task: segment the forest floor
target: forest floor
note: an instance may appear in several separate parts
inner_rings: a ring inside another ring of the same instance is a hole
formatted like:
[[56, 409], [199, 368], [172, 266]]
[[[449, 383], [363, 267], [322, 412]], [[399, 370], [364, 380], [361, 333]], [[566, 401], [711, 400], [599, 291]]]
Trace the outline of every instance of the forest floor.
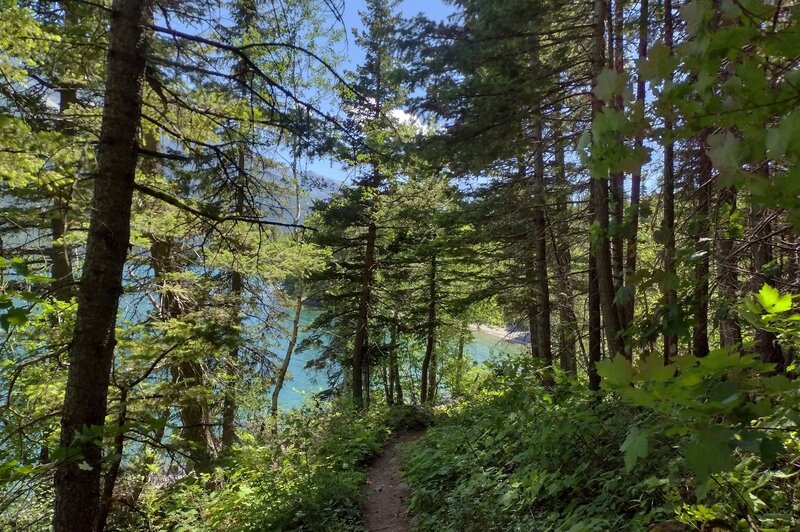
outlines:
[[405, 501], [409, 495], [409, 491], [399, 470], [399, 463], [403, 453], [401, 446], [420, 437], [425, 431], [418, 430], [401, 433], [394, 436], [388, 441], [382, 453], [372, 464], [368, 471], [365, 502], [363, 510], [365, 529], [370, 532], [407, 532], [411, 530], [412, 518], [405, 510]]

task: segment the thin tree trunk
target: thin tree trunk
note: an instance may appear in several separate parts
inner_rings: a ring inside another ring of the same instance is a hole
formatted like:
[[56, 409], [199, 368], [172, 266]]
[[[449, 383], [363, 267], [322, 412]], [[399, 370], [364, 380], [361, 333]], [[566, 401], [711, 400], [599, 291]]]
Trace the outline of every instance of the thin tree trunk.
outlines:
[[559, 297], [558, 308], [558, 350], [560, 367], [564, 372], [573, 373], [577, 371], [576, 358], [576, 342], [578, 325], [573, 303], [573, 289], [570, 275], [572, 263], [570, 245], [568, 240], [569, 224], [565, 221], [568, 210], [567, 204], [569, 184], [566, 177], [565, 144], [559, 123], [556, 135], [555, 150], [556, 181], [557, 193], [557, 206], [556, 210], [560, 218], [558, 223], [551, 224], [550, 232], [558, 280]]
[[719, 190], [718, 194], [719, 202], [719, 210], [728, 218], [719, 224], [718, 252], [719, 300], [719, 321], [720, 343], [721, 347], [741, 345], [742, 339], [741, 329], [733, 314], [732, 309], [737, 299], [736, 293], [739, 282], [737, 272], [737, 259], [734, 253], [734, 243], [730, 225], [731, 216], [736, 212], [737, 205], [737, 191], [730, 186]]
[[[753, 255], [754, 289], [759, 290], [765, 283], [775, 287], [775, 280], [765, 269], [773, 263], [772, 225], [768, 219], [769, 211], [754, 205], [753, 209], [752, 224], [756, 227], [755, 238], [755, 243], [752, 251]], [[762, 329], [756, 329], [755, 334], [757, 351], [761, 359], [765, 362], [776, 364], [776, 370], [782, 373], [785, 369], [786, 361], [777, 340], [775, 333]], [[760, 170], [762, 176], [769, 178], [770, 172], [769, 161], [764, 161]]]
[[[203, 387], [205, 378], [202, 364], [196, 360], [180, 360], [170, 366], [174, 389], [178, 392], [178, 409], [182, 422], [181, 437], [190, 446], [189, 453], [193, 466], [199, 470], [204, 469], [212, 458], [214, 446], [210, 429], [210, 410], [206, 399], [202, 394], [194, 393], [196, 388]], [[179, 317], [182, 312], [180, 303], [169, 286], [169, 275], [181, 272], [175, 241], [171, 238], [155, 238], [151, 244], [151, 256], [154, 273], [161, 286], [160, 319], [165, 321]]]
[[404, 401], [403, 394], [403, 389], [399, 371], [399, 363], [397, 355], [397, 341], [398, 333], [397, 314], [395, 311], [395, 322], [392, 328], [392, 334], [390, 358], [390, 368], [394, 385], [394, 404], [398, 405], [402, 405]]
[[534, 163], [534, 199], [533, 220], [534, 242], [535, 255], [534, 270], [536, 293], [536, 305], [538, 313], [536, 322], [537, 328], [537, 336], [536, 340], [538, 356], [542, 359], [546, 366], [552, 366], [551, 325], [551, 316], [546, 242], [547, 238], [545, 212], [545, 174], [543, 129], [540, 117], [534, 127], [535, 142]]
[[363, 375], [364, 371], [365, 349], [368, 338], [368, 323], [375, 250], [377, 228], [374, 222], [369, 222], [365, 252], [364, 269], [362, 275], [361, 290], [353, 351], [352, 370], [353, 377], [352, 388], [354, 402], [359, 407], [363, 406], [364, 388], [364, 382]]
[[[626, 322], [631, 325], [635, 316], [636, 292], [635, 274], [637, 269], [638, 251], [638, 237], [641, 191], [641, 175], [639, 171], [632, 175], [628, 227], [627, 251], [625, 271], [625, 285], [628, 289], [629, 298], [626, 305]], [[640, 60], [646, 59], [648, 44], [648, 15], [649, 5], [648, 0], [640, 0], [639, 38], [638, 49], [638, 56]], [[646, 87], [644, 79], [640, 72], [637, 78], [636, 91], [636, 101], [644, 109], [646, 102]], [[644, 141], [642, 133], [637, 133], [635, 140], [635, 146], [638, 150], [643, 148]]]
[[[599, 230], [595, 250], [600, 301], [607, 345], [611, 356], [621, 353], [619, 338], [620, 326], [618, 313], [614, 301], [615, 292], [609, 235], [609, 180], [607, 176], [592, 177], [596, 180], [592, 189], [593, 193], [592, 202], [594, 208], [595, 222]], [[597, 83], [597, 78], [604, 68], [604, 53], [603, 49], [605, 32], [606, 4], [605, 0], [595, 0], [595, 22], [594, 41], [595, 49], [593, 61], [593, 84]], [[593, 95], [592, 108], [592, 115], [596, 116], [603, 107], [603, 102]]]
[[[596, 243], [589, 256], [588, 291], [589, 336], [589, 386], [591, 390], [599, 390], [600, 378], [596, 369], [596, 363], [600, 361], [602, 356], [601, 333], [601, 307], [600, 282], [598, 258], [599, 247]], [[592, 71], [593, 69], [593, 84], [596, 84], [598, 75], [602, 72], [604, 65], [604, 38], [605, 32], [604, 25], [606, 4], [605, 0], [594, 0], [594, 21]], [[601, 180], [590, 177], [590, 212], [593, 222], [597, 220], [598, 216], [596, 208]], [[594, 95], [592, 102], [592, 117], [596, 116], [602, 108], [602, 101]]]
[[296, 344], [299, 334], [299, 326], [303, 307], [304, 287], [303, 279], [299, 278], [296, 288], [295, 311], [292, 323], [292, 327], [288, 345], [283, 360], [276, 376], [276, 381], [271, 400], [271, 414], [274, 418], [278, 412], [278, 408], [279, 398]]
[[695, 251], [696, 261], [694, 269], [694, 274], [696, 283], [694, 297], [694, 313], [695, 325], [692, 338], [692, 349], [695, 357], [706, 357], [709, 352], [708, 326], [709, 282], [710, 265], [710, 234], [709, 213], [712, 183], [712, 166], [706, 152], [706, 138], [704, 134], [699, 140], [699, 165], [697, 175], [697, 207], [696, 211], [697, 229], [695, 236]]
[[[596, 365], [602, 358], [602, 337], [601, 314], [599, 290], [599, 282], [597, 274], [597, 263], [595, 254], [591, 253], [589, 257], [588, 278], [588, 315], [589, 353], [588, 368], [587, 368], [590, 390], [596, 391], [600, 389], [600, 377], [597, 372]], [[597, 186], [595, 182], [592, 182], [591, 187]]]
[[390, 406], [395, 404], [395, 395], [399, 385], [399, 379], [397, 379], [397, 355], [396, 351], [397, 333], [397, 326], [396, 322], [397, 318], [397, 313], [395, 310], [390, 331], [390, 338], [388, 358], [389, 358], [388, 379], [387, 398], [387, 402]]
[[371, 349], [368, 347], [365, 351], [366, 354], [364, 362], [364, 395], [365, 403], [368, 407], [371, 403], [371, 390], [372, 378], [371, 380], [372, 371], [371, 358], [370, 360]]
[[457, 362], [456, 367], [456, 373], [454, 395], [459, 397], [463, 392], [463, 366], [465, 342], [463, 333], [459, 333], [456, 354], [456, 358]]
[[597, 240], [596, 251], [597, 271], [600, 293], [600, 300], [604, 326], [609, 354], [613, 356], [622, 353], [619, 336], [620, 328], [619, 317], [614, 301], [615, 295], [611, 257], [610, 242], [608, 238], [609, 222], [609, 207], [608, 198], [609, 180], [600, 178], [596, 183], [594, 200], [596, 221], [598, 225], [600, 234]]
[[[240, 334], [236, 331], [235, 336], [236, 347], [232, 351], [229, 359], [225, 365], [228, 378], [224, 384], [225, 388], [223, 400], [222, 441], [222, 450], [229, 450], [233, 445], [236, 439], [235, 422], [237, 407], [237, 403], [235, 395], [235, 375], [238, 370]], [[244, 216], [246, 182], [247, 178], [246, 167], [246, 155], [244, 147], [240, 147], [238, 151], [236, 192], [234, 214], [238, 216]], [[235, 312], [234, 320], [237, 331], [241, 323], [240, 312], [243, 290], [243, 278], [242, 273], [234, 268], [231, 274], [231, 290]]]
[[[678, 348], [678, 339], [674, 332], [675, 325], [671, 317], [676, 314], [677, 294], [675, 287], [677, 280], [675, 261], [676, 253], [675, 228], [675, 181], [674, 158], [674, 142], [671, 137], [673, 129], [672, 120], [668, 115], [665, 119], [665, 133], [666, 143], [664, 147], [664, 227], [666, 234], [664, 254], [664, 266], [666, 282], [662, 288], [666, 311], [664, 339], [664, 364], [669, 364], [677, 354]], [[673, 52], [673, 25], [672, 0], [665, 0], [664, 6], [665, 12], [665, 41], [671, 56]]]
[[[55, 188], [51, 219], [52, 246], [50, 251], [52, 287], [55, 297], [62, 301], [68, 301], [74, 294], [74, 275], [70, 257], [70, 247], [63, 241], [68, 231], [68, 212], [71, 200], [71, 186], [58, 183]], [[61, 131], [66, 135], [75, 135], [75, 125], [64, 115], [69, 107], [77, 103], [77, 89], [74, 85], [62, 82], [59, 91], [59, 113], [61, 117]], [[68, 1], [61, 1], [61, 7], [64, 12], [64, 31], [68, 32], [77, 25], [79, 21], [73, 3]]]
[[[421, 385], [420, 400], [423, 405], [433, 400], [433, 392], [432, 385], [435, 385], [435, 341], [437, 310], [436, 304], [437, 292], [437, 281], [436, 256], [431, 258], [429, 271], [428, 298], [429, 296], [427, 330], [427, 337], [426, 348], [423, 360], [421, 372]], [[430, 367], [433, 362], [434, 367]]]
[[98, 513], [96, 531], [101, 532], [105, 531], [108, 516], [110, 513], [113, 503], [113, 494], [116, 481], [119, 476], [121, 463], [124, 450], [125, 436], [124, 427], [127, 420], [127, 412], [128, 390], [125, 386], [120, 389], [120, 403], [116, 427], [117, 432], [114, 437], [114, 455], [105, 477], [103, 487], [103, 491]]
[[114, 332], [119, 302], [122, 291], [122, 275], [129, 243], [131, 208], [137, 159], [137, 131], [141, 114], [142, 83], [146, 59], [146, 41], [143, 28], [152, 18], [149, 0], [115, 0], [112, 10], [103, 116], [99, 140], [92, 209], [72, 344], [70, 348], [68, 378], [62, 414], [60, 446], [69, 450], [66, 459], [58, 465], [55, 477], [55, 500], [53, 526], [55, 532], [96, 530], [99, 509], [102, 453], [100, 433], [88, 436], [85, 431], [103, 430], [105, 423], [110, 372], [116, 342]]
[[[624, 222], [624, 195], [625, 177], [623, 172], [613, 173], [610, 182], [610, 197], [612, 208], [611, 214], [612, 224], [614, 228], [611, 240], [614, 293], [618, 294], [624, 285], [624, 267], [625, 263], [624, 236], [622, 230]], [[614, 4], [614, 24], [609, 26], [609, 30], [613, 35], [614, 42], [613, 65], [615, 71], [621, 75], [624, 69], [623, 24], [624, 0], [616, 0]], [[627, 300], [618, 308], [620, 329], [622, 332], [627, 326]], [[613, 106], [619, 112], [624, 112], [624, 103], [622, 95], [618, 95], [614, 99]], [[629, 347], [629, 342], [625, 341], [626, 356], [630, 358]], [[624, 138], [620, 138], [620, 143], [624, 142]]]

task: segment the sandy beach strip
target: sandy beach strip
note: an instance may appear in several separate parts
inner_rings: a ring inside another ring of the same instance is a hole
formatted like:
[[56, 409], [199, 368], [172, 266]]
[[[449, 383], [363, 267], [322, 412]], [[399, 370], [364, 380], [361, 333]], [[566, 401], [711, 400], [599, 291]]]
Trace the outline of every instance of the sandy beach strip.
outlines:
[[480, 333], [506, 342], [524, 345], [530, 345], [530, 336], [527, 331], [519, 330], [513, 327], [501, 327], [484, 324], [471, 324], [469, 327], [470, 331]]

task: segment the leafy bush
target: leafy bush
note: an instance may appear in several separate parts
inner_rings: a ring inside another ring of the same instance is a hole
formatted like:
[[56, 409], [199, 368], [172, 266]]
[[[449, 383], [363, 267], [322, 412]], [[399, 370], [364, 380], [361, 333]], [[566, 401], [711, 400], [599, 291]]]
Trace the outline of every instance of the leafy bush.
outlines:
[[362, 488], [366, 476], [358, 468], [366, 460], [379, 451], [390, 430], [390, 410], [378, 406], [361, 415], [347, 402], [337, 402], [323, 407], [289, 412], [280, 419], [278, 432], [268, 429], [260, 436], [245, 433], [237, 450], [213, 471], [197, 476], [190, 476], [162, 490], [151, 486], [145, 496], [147, 519], [152, 530], [233, 531], [256, 530], [360, 530]]
[[[787, 530], [796, 525], [798, 478], [798, 442], [787, 413], [798, 404], [796, 391], [776, 391], [776, 386], [788, 386], [786, 378], [756, 378], [752, 371], [766, 368], [751, 358], [717, 354], [705, 359], [683, 364], [679, 372], [644, 362], [645, 371], [659, 372], [661, 381], [629, 382], [642, 372], [620, 360], [606, 363], [606, 382], [619, 393], [588, 393], [582, 385], [561, 379], [554, 386], [541, 386], [533, 363], [523, 360], [499, 364], [477, 394], [451, 408], [449, 418], [431, 430], [407, 453], [403, 467], [412, 491], [411, 510], [418, 515], [419, 530], [507, 530], [546, 531], [643, 530], [652, 524], [675, 518], [693, 528], [707, 522], [723, 522], [733, 529], [749, 530], [754, 522], [764, 530]], [[742, 382], [772, 387], [770, 403], [782, 405], [767, 413], [763, 397], [753, 388], [743, 389], [736, 405], [758, 405], [766, 416], [741, 433], [725, 428], [718, 403], [728, 404], [726, 391], [736, 375], [751, 375]], [[613, 364], [622, 367], [629, 379], [616, 378], [608, 370]]]

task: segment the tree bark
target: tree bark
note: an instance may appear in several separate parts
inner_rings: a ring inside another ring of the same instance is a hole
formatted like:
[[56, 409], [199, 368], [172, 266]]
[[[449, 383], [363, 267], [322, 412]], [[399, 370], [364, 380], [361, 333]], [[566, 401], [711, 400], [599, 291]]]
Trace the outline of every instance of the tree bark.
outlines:
[[[625, 175], [621, 172], [611, 175], [610, 188], [610, 199], [612, 207], [611, 216], [613, 229], [611, 232], [612, 270], [614, 289], [615, 294], [619, 293], [624, 284], [624, 275], [625, 257], [623, 228], [624, 220], [624, 197]], [[622, 74], [624, 69], [623, 22], [623, 0], [615, 0], [614, 5], [614, 18], [613, 25], [609, 25], [609, 32], [613, 34], [614, 45], [613, 56], [613, 68], [618, 74]], [[627, 300], [618, 308], [620, 329], [622, 332], [627, 326], [626, 314], [627, 306]], [[619, 112], [624, 112], [624, 102], [622, 96], [618, 95], [614, 99], [613, 106]], [[625, 342], [626, 356], [630, 356], [628, 352], [628, 342]], [[624, 142], [624, 138], [619, 138], [620, 143]]]
[[389, 359], [388, 378], [389, 384], [388, 383], [387, 401], [390, 406], [396, 404], [396, 396], [403, 396], [400, 387], [397, 354], [396, 350], [397, 346], [397, 330], [398, 326], [396, 322], [398, 314], [395, 310], [390, 331], [390, 340], [388, 357]]
[[[671, 317], [676, 314], [677, 294], [675, 287], [677, 280], [675, 260], [676, 256], [675, 225], [675, 181], [674, 158], [674, 142], [671, 137], [673, 129], [672, 120], [668, 115], [665, 119], [664, 174], [664, 228], [666, 235], [664, 251], [664, 271], [666, 280], [663, 284], [662, 289], [666, 312], [664, 339], [664, 352], [663, 356], [665, 365], [669, 364], [677, 355], [678, 345], [678, 339], [673, 330], [675, 326]], [[665, 0], [664, 4], [665, 14], [664, 32], [666, 45], [672, 56], [674, 26], [671, 0]]]
[[[759, 290], [765, 283], [775, 287], [775, 279], [765, 270], [774, 261], [772, 237], [772, 224], [769, 220], [769, 211], [754, 205], [753, 210], [752, 221], [755, 228], [755, 243], [752, 248], [753, 260], [754, 291]], [[777, 336], [773, 332], [758, 328], [755, 333], [756, 341], [756, 348], [759, 356], [765, 362], [776, 364], [776, 371], [781, 372], [785, 370], [786, 361], [780, 346], [777, 341]], [[769, 162], [765, 161], [762, 165], [760, 173], [768, 179], [770, 173]]]
[[[766, 235], [771, 234], [771, 224], [765, 222], [758, 233], [759, 240], [754, 247], [753, 257], [754, 263], [754, 276], [756, 283], [756, 291], [765, 284], [775, 285], [774, 279], [765, 272], [765, 267], [773, 261], [770, 238]], [[756, 338], [756, 349], [761, 359], [765, 362], [776, 364], [776, 371], [781, 372], [785, 371], [786, 360], [778, 343], [775, 333], [762, 329], [757, 329], [755, 334]], [[756, 207], [756, 223], [763, 219], [763, 211]]]
[[277, 416], [279, 398], [297, 342], [299, 334], [299, 325], [303, 307], [304, 287], [303, 279], [299, 278], [296, 288], [295, 309], [289, 341], [283, 360], [276, 376], [276, 381], [271, 400], [271, 414], [273, 417]]
[[731, 187], [726, 187], [719, 190], [719, 211], [727, 218], [720, 221], [717, 250], [718, 254], [717, 260], [719, 283], [719, 320], [720, 346], [724, 347], [729, 346], [741, 345], [742, 341], [741, 329], [732, 311], [737, 299], [736, 293], [739, 282], [737, 272], [737, 260], [734, 254], [734, 240], [731, 234], [730, 220], [737, 207], [737, 191]]
[[106, 85], [91, 212], [85, 259], [78, 296], [78, 303], [61, 424], [61, 446], [69, 450], [66, 459], [57, 466], [55, 478], [55, 499], [53, 527], [56, 532], [96, 530], [99, 509], [102, 450], [102, 430], [105, 424], [110, 371], [116, 342], [114, 332], [119, 302], [122, 291], [122, 274], [129, 244], [131, 208], [137, 159], [137, 131], [141, 114], [142, 83], [146, 60], [146, 42], [144, 27], [152, 18], [150, 0], [115, 0], [112, 9], [106, 72]]
[[113, 494], [116, 481], [119, 476], [124, 449], [125, 439], [124, 427], [127, 420], [127, 412], [128, 390], [125, 386], [120, 388], [120, 403], [116, 427], [117, 432], [114, 436], [114, 456], [105, 477], [103, 487], [103, 491], [98, 513], [96, 531], [103, 532], [106, 527], [107, 519], [110, 513], [113, 503]]
[[[587, 370], [590, 390], [599, 391], [601, 380], [595, 365], [602, 359], [602, 339], [601, 310], [599, 290], [599, 281], [597, 273], [597, 261], [595, 251], [591, 249], [588, 260], [588, 313], [589, 357]], [[592, 179], [590, 183], [590, 197], [595, 194], [594, 189], [598, 183]], [[590, 218], [594, 220], [594, 210], [590, 203]]]
[[[390, 368], [391, 377], [394, 384], [394, 396], [393, 404], [402, 405], [404, 401], [403, 394], [403, 390], [399, 370], [399, 363], [397, 353], [398, 323], [393, 323], [391, 335]], [[397, 314], [395, 311], [395, 321], [397, 318]]]
[[575, 373], [577, 369], [576, 360], [576, 344], [578, 325], [573, 302], [574, 296], [571, 275], [572, 257], [568, 238], [569, 230], [569, 224], [565, 221], [568, 210], [569, 185], [566, 174], [565, 149], [565, 143], [560, 125], [556, 130], [555, 151], [556, 181], [557, 194], [556, 198], [558, 222], [550, 225], [550, 233], [557, 274], [559, 295], [557, 306], [558, 310], [558, 352], [560, 368], [565, 372]]
[[[63, 241], [68, 231], [68, 212], [71, 200], [71, 186], [65, 186], [62, 182], [55, 185], [51, 221], [52, 242], [50, 251], [52, 287], [55, 297], [62, 301], [68, 301], [74, 294], [74, 275], [70, 257], [70, 247]], [[61, 131], [66, 135], [75, 135], [75, 125], [64, 115], [69, 107], [77, 103], [77, 88], [69, 83], [61, 82], [61, 87], [58, 91], [59, 97], [59, 113], [61, 117]], [[64, 11], [64, 28], [67, 32], [76, 25], [79, 21], [72, 3], [68, 1], [62, 1], [61, 6]]]
[[[641, 173], [637, 172], [631, 175], [631, 186], [628, 227], [627, 248], [624, 285], [627, 287], [629, 296], [625, 306], [626, 323], [631, 324], [635, 316], [636, 292], [635, 274], [637, 269], [638, 253], [638, 237], [641, 191]], [[646, 59], [648, 44], [648, 16], [649, 4], [648, 0], [640, 0], [639, 31], [638, 56], [640, 60]], [[637, 78], [636, 89], [636, 100], [643, 110], [646, 103], [646, 83], [640, 72]], [[644, 139], [642, 133], [637, 133], [634, 143], [637, 149], [643, 149]]]
[[435, 382], [435, 341], [437, 310], [436, 304], [437, 292], [437, 272], [436, 259], [434, 255], [431, 259], [429, 270], [428, 289], [429, 302], [428, 304], [427, 337], [426, 347], [421, 370], [421, 385], [420, 400], [423, 405], [433, 400]]
[[[230, 359], [226, 361], [225, 367], [228, 378], [225, 382], [223, 402], [222, 433], [222, 450], [229, 450], [233, 445], [236, 439], [235, 423], [237, 408], [235, 385], [236, 380], [235, 375], [238, 371], [239, 360], [240, 356], [239, 347], [241, 336], [238, 332], [241, 322], [241, 311], [243, 288], [243, 276], [241, 272], [235, 269], [235, 263], [231, 276], [231, 291], [233, 298], [234, 311], [235, 341], [236, 347], [230, 352]], [[240, 216], [244, 216], [246, 182], [247, 176], [245, 167], [246, 163], [246, 155], [244, 146], [238, 149], [237, 174], [234, 214]]]
[[545, 211], [545, 193], [546, 189], [545, 176], [543, 128], [540, 117], [534, 127], [535, 144], [534, 159], [534, 198], [533, 220], [534, 244], [534, 268], [536, 305], [538, 313], [536, 321], [536, 335], [537, 353], [547, 367], [551, 366], [553, 362], [551, 340], [551, 315], [546, 243], [547, 237]]
[[355, 404], [359, 407], [363, 407], [364, 389], [364, 380], [363, 376], [364, 370], [365, 350], [368, 339], [368, 323], [371, 294], [377, 228], [374, 222], [370, 222], [368, 228], [364, 265], [361, 284], [361, 290], [352, 359], [352, 393]]
[[695, 357], [706, 357], [709, 352], [708, 327], [709, 283], [710, 263], [710, 234], [709, 213], [712, 184], [712, 166], [706, 152], [706, 138], [704, 134], [699, 140], [699, 147], [697, 181], [697, 197], [695, 247], [696, 262], [694, 268], [695, 280], [694, 307], [693, 311], [695, 322], [692, 338], [692, 349]]
[[[618, 313], [614, 301], [615, 292], [609, 235], [609, 181], [608, 176], [592, 177], [596, 181], [591, 189], [593, 193], [591, 200], [594, 209], [595, 223], [598, 229], [597, 241], [594, 252], [596, 260], [600, 302], [606, 339], [610, 356], [621, 353], [619, 338], [620, 326]], [[597, 84], [597, 79], [604, 67], [604, 45], [605, 27], [604, 23], [607, 13], [605, 0], [595, 0], [595, 17], [593, 71], [593, 85]], [[595, 116], [602, 110], [603, 102], [593, 95], [592, 106], [592, 115]], [[613, 47], [613, 41], [609, 42]]]
[[[601, 313], [602, 315], [600, 272], [598, 256], [599, 249], [596, 243], [589, 255], [588, 292], [589, 334], [589, 387], [593, 390], [599, 390], [600, 378], [596, 370], [596, 362], [600, 361], [602, 357]], [[597, 77], [602, 72], [604, 65], [604, 45], [606, 6], [605, 0], [594, 0], [594, 21], [592, 66], [593, 76], [593, 85], [597, 84]], [[598, 221], [597, 205], [600, 183], [604, 181], [590, 177], [589, 189], [590, 193], [590, 213], [593, 223]], [[592, 117], [596, 116], [602, 108], [602, 101], [594, 95], [592, 101]], [[616, 339], [616, 330], [613, 335]]]

